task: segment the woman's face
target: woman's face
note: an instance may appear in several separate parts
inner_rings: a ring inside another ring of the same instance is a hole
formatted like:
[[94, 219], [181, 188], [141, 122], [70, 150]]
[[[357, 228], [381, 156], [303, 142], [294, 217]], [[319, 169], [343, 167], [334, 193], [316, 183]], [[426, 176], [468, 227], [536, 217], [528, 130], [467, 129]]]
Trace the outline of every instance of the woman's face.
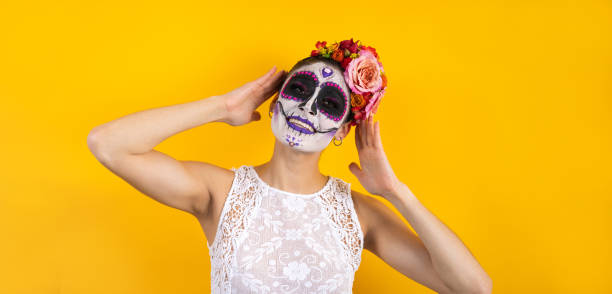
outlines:
[[317, 62], [312, 64], [301, 66], [291, 71], [280, 89], [278, 99], [274, 108], [274, 114], [272, 118], [271, 125], [275, 137], [283, 143], [298, 150], [306, 152], [317, 152], [323, 150], [331, 141], [338, 130], [349, 114], [350, 108], [350, 92], [344, 80], [343, 73], [340, 67], [330, 65], [324, 62]]

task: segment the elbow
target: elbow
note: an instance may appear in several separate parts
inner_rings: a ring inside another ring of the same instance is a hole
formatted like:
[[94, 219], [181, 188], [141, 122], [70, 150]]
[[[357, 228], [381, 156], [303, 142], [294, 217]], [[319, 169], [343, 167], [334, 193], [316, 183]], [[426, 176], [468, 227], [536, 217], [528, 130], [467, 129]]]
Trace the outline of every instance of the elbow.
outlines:
[[468, 286], [467, 285], [460, 290], [458, 289], [452, 289], [447, 293], [458, 294], [492, 294], [492, 281], [489, 276], [485, 274], [485, 276], [473, 282]]
[[487, 283], [486, 281], [485, 291], [482, 293], [486, 293], [488, 294], [492, 293], [492, 279], [488, 276], [486, 277]]
[[485, 275], [481, 280], [474, 288], [473, 294], [491, 294], [492, 292], [492, 280], [489, 276], [485, 274]]
[[93, 151], [98, 144], [100, 140], [100, 134], [99, 127], [95, 127], [88, 133], [87, 138], [87, 145], [90, 150]]
[[86, 142], [88, 148], [98, 161], [103, 162], [101, 163], [107, 162], [111, 159], [106, 150], [103, 146], [105, 141], [103, 132], [100, 127], [95, 127], [88, 133]]

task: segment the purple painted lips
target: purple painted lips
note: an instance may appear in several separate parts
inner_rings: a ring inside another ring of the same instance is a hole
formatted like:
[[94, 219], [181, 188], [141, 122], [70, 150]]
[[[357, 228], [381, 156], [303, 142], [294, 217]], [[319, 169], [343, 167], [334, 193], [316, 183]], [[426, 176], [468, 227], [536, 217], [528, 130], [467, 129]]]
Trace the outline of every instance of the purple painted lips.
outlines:
[[307, 134], [313, 134], [315, 133], [313, 124], [312, 123], [305, 119], [298, 116], [289, 116], [291, 117], [287, 117], [287, 124], [292, 128], [298, 131], [299, 132]]

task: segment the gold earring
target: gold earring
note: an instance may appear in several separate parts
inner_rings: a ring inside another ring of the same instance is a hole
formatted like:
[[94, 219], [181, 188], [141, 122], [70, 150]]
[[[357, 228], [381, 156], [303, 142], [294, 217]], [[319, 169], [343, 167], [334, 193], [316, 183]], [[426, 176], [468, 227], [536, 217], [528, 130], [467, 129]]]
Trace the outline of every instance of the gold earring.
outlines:
[[333, 142], [335, 146], [340, 146], [342, 143], [342, 139], [340, 139], [340, 144], [336, 144], [336, 138], [334, 135]]

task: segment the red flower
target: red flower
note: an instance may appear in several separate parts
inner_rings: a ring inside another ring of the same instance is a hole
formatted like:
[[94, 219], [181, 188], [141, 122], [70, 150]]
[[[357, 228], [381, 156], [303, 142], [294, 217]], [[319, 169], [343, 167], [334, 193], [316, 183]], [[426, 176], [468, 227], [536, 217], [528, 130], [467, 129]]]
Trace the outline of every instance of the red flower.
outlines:
[[319, 51], [317, 50], [312, 50], [311, 52], [311, 56], [315, 56], [319, 55]]
[[341, 61], [341, 65], [343, 69], [347, 69], [346, 68], [348, 65], [352, 60], [352, 58], [346, 57]]
[[316, 45], [315, 45], [317, 49], [320, 49], [325, 47], [327, 42], [326, 41], [320, 42], [322, 41], [317, 41]]
[[353, 38], [349, 39], [351, 40], [344, 40], [340, 42], [340, 48], [345, 49], [347, 49], [351, 47], [354, 43]]
[[359, 48], [357, 42], [354, 42], [352, 37], [350, 40], [344, 40], [340, 42], [340, 48], [349, 50], [350, 53], [357, 53], [357, 52]]
[[369, 46], [365, 46], [360, 50], [365, 50], [369, 51], [378, 59], [379, 57], [377, 53], [375, 48]]
[[361, 117], [364, 117], [364, 113], [362, 111], [358, 111], [354, 113], [354, 118], [355, 120], [359, 120], [363, 118]]

